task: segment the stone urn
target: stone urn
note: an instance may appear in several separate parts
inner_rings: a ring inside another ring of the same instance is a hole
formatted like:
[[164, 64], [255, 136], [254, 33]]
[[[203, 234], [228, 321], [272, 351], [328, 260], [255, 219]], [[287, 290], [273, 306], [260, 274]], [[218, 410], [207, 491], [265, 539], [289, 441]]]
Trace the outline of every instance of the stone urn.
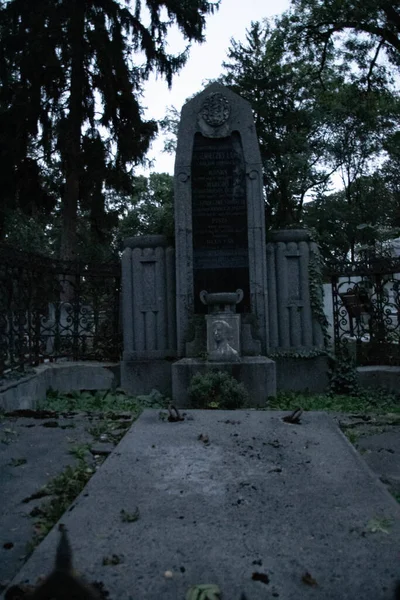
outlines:
[[200, 292], [200, 299], [203, 304], [208, 306], [208, 313], [236, 313], [236, 305], [240, 303], [243, 299], [243, 290], [239, 289], [235, 292], [231, 292], [209, 293], [204, 290]]

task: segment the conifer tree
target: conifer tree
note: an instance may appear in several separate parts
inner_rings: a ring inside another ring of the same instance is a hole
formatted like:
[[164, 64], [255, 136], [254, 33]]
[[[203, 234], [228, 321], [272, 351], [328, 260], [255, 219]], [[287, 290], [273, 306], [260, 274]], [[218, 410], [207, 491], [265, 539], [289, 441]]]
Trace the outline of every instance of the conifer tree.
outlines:
[[[62, 223], [61, 256], [65, 259], [75, 258], [77, 244], [76, 235], [78, 206], [90, 207], [93, 231], [100, 230], [105, 223], [104, 190], [108, 188], [129, 194], [133, 181], [131, 168], [142, 161], [157, 130], [156, 122], [144, 120], [140, 99], [143, 83], [151, 72], [157, 71], [171, 85], [173, 75], [185, 64], [189, 48], [177, 55], [168, 54], [166, 43], [169, 28], [175, 23], [186, 41], [204, 42], [205, 17], [218, 7], [218, 2], [195, 0], [180, 2], [173, 0], [133, 0], [129, 3], [121, 0], [10, 0], [0, 2], [0, 125], [4, 125], [1, 139], [4, 155], [8, 155], [9, 170], [1, 175], [0, 185], [7, 183], [7, 206], [24, 208], [23, 198], [34, 194], [36, 205], [50, 207], [55, 198], [47, 191], [43, 178], [44, 170], [61, 170]], [[21, 192], [24, 169], [31, 167], [31, 180]]]

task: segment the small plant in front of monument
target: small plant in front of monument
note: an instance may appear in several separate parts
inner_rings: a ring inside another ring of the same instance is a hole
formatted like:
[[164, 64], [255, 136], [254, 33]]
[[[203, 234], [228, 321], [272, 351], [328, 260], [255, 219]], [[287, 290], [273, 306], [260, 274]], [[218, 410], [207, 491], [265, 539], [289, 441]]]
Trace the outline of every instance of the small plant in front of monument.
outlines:
[[204, 374], [197, 373], [191, 380], [189, 391], [189, 395], [192, 407], [202, 409], [237, 409], [241, 408], [249, 403], [249, 396], [247, 391], [243, 384], [238, 382], [226, 372], [218, 371], [210, 371]]

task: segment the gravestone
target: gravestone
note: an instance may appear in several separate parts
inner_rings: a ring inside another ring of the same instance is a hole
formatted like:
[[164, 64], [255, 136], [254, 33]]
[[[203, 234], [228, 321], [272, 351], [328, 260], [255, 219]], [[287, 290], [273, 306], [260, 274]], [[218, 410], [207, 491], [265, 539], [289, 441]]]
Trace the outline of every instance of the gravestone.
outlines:
[[246, 386], [253, 406], [264, 406], [267, 398], [276, 394], [275, 362], [263, 356], [268, 350], [265, 214], [262, 184], [262, 167], [257, 138], [250, 104], [220, 84], [213, 83], [183, 107], [179, 129], [175, 168], [175, 230], [178, 357], [184, 357], [172, 365], [172, 389], [174, 402], [179, 406], [189, 405], [188, 389], [193, 375], [215, 369], [227, 372]]
[[[262, 352], [266, 352], [268, 345], [267, 322], [267, 292], [264, 207], [261, 158], [250, 104], [220, 84], [213, 83], [183, 107], [179, 129], [175, 168], [175, 211], [177, 310], [177, 343], [179, 356], [187, 356], [190, 325], [195, 315], [205, 314], [207, 309], [200, 299], [201, 290], [211, 293], [243, 291], [243, 300], [237, 308], [238, 314], [251, 315], [258, 324], [257, 335]], [[242, 327], [248, 322], [242, 318]]]

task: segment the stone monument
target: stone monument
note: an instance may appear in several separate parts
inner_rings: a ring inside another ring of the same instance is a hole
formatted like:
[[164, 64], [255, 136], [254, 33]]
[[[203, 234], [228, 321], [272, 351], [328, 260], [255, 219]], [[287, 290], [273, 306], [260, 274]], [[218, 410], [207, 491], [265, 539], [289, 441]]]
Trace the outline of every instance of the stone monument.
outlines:
[[121, 365], [121, 386], [131, 394], [147, 394], [154, 388], [169, 396], [180, 406], [189, 406], [187, 391], [193, 374], [211, 369], [225, 370], [247, 386], [252, 406], [265, 405], [266, 398], [275, 394], [277, 389], [323, 391], [328, 383], [323, 316], [319, 291], [311, 283], [311, 276], [319, 269], [318, 249], [307, 230], [270, 231], [266, 242], [261, 160], [250, 104], [223, 86], [214, 83], [183, 106], [179, 130], [175, 169], [175, 248], [171, 247], [164, 236], [146, 236], [127, 238], [122, 260], [122, 302], [124, 349]]
[[267, 286], [264, 204], [262, 184], [262, 165], [250, 104], [220, 84], [213, 83], [183, 107], [180, 122], [175, 168], [175, 209], [177, 324], [177, 351], [182, 360], [172, 366], [173, 397], [179, 404], [186, 401], [184, 389], [193, 373], [205, 368], [198, 356], [207, 354], [207, 362], [230, 371], [236, 366], [237, 379], [251, 381], [252, 363], [265, 387], [256, 403], [265, 403], [266, 396], [275, 394], [275, 379], [274, 362], [259, 354], [266, 354], [268, 346], [267, 305]]

